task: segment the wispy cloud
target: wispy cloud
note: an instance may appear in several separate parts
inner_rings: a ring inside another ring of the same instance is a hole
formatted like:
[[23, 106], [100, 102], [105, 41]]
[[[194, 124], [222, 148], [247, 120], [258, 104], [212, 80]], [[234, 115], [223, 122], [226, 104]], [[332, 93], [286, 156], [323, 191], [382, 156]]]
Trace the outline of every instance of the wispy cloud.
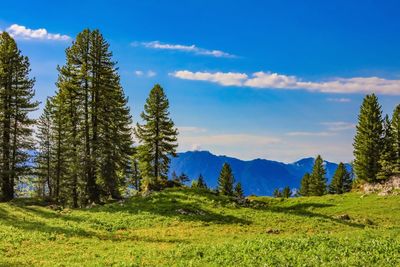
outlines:
[[140, 70], [136, 70], [135, 69], [134, 74], [139, 77], [145, 76], [150, 78], [155, 76], [158, 74], [155, 71], [151, 70], [146, 71]]
[[49, 33], [46, 29], [42, 28], [36, 29], [30, 29], [24, 26], [16, 24], [13, 24], [6, 29], [6, 30], [9, 34], [15, 38], [30, 40], [34, 39], [43, 40], [64, 41], [70, 40], [71, 38], [70, 36], [57, 33]]
[[177, 127], [179, 131], [179, 133], [203, 133], [207, 131], [207, 129], [201, 127], [191, 126], [177, 126]]
[[351, 102], [351, 99], [349, 98], [328, 98], [326, 100], [329, 102], [346, 103]]
[[336, 122], [322, 122], [321, 124], [327, 127], [329, 131], [335, 131], [333, 132], [340, 131], [341, 131], [353, 129], [356, 127], [356, 124], [347, 122], [343, 122], [340, 121]]
[[326, 131], [318, 132], [299, 131], [298, 131], [294, 132], [289, 132], [285, 134], [288, 136], [321, 136], [319, 137], [330, 136], [335, 135], [335, 133]]
[[198, 47], [195, 45], [170, 44], [166, 43], [162, 43], [158, 41], [153, 41], [149, 42], [133, 42], [132, 45], [135, 46], [143, 46], [147, 48], [154, 49], [165, 50], [169, 50], [193, 53], [197, 55], [202, 55], [215, 57], [228, 58], [232, 58], [236, 57], [236, 56], [226, 52], [219, 50], [211, 50]]
[[[206, 81], [216, 83], [225, 86], [232, 86], [247, 87], [263, 89], [276, 89], [299, 90], [307, 90], [312, 92], [329, 93], [373, 93], [371, 92], [390, 95], [400, 95], [400, 80], [392, 80], [376, 77], [333, 78], [326, 81], [305, 81], [295, 76], [290, 76], [276, 73], [266, 72], [255, 72], [250, 76], [244, 73], [228, 72], [193, 72], [186, 70], [180, 70], [169, 74], [180, 79]], [[347, 101], [342, 99], [342, 102]]]

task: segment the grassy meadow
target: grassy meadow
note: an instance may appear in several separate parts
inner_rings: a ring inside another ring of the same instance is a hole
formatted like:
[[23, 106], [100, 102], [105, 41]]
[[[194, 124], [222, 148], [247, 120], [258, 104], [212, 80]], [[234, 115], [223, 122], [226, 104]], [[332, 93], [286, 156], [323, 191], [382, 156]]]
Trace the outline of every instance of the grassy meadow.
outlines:
[[169, 189], [146, 197], [134, 197], [123, 202], [117, 202], [86, 209], [53, 209], [38, 201], [30, 199], [20, 199], [0, 204], [0, 266], [400, 266], [400, 196], [362, 195], [358, 193], [287, 199], [276, 199], [268, 197], [250, 197], [251, 203], [245, 208], [228, 199], [208, 192], [189, 189]]

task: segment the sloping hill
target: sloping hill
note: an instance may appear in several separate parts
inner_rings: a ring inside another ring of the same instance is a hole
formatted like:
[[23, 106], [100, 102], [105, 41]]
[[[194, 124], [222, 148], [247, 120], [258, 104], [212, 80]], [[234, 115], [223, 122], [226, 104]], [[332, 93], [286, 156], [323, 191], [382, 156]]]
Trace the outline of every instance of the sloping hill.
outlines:
[[227, 198], [206, 192], [187, 189], [170, 189], [144, 197], [134, 197], [129, 200], [88, 209], [52, 209], [30, 199], [20, 199], [10, 203], [0, 203], [0, 266], [289, 266], [387, 266], [400, 266], [400, 229], [400, 196], [386, 196], [351, 194], [279, 200], [267, 197], [251, 198], [252, 202], [248, 207], [240, 207]]
[[[293, 188], [298, 188], [300, 184], [301, 179], [306, 172], [311, 172], [314, 162], [314, 158], [305, 158], [293, 163], [287, 164], [275, 161], [262, 159], [257, 159], [249, 161], [245, 161], [230, 157], [224, 156], [217, 156], [207, 151], [189, 151], [179, 154], [177, 158], [173, 158], [171, 163], [170, 174], [175, 171], [178, 175], [183, 172], [187, 174], [191, 179], [195, 179], [202, 173], [208, 185], [214, 188], [217, 184], [217, 179], [222, 165], [226, 162], [230, 164], [233, 170], [236, 180], [241, 182], [243, 186], [246, 195], [254, 194], [257, 195], [272, 195], [274, 188], [282, 188], [286, 186]], [[331, 179], [337, 167], [337, 163], [325, 162], [328, 180]], [[349, 164], [347, 167], [350, 168]]]

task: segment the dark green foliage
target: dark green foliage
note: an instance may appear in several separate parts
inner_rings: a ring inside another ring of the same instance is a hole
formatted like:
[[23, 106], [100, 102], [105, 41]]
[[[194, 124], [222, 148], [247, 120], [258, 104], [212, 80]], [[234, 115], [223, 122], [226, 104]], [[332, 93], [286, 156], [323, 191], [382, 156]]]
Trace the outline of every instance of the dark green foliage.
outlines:
[[188, 182], [190, 181], [190, 179], [185, 173], [181, 173], [181, 174], [178, 178], [179, 182], [183, 185]]
[[310, 196], [320, 196], [325, 194], [326, 192], [326, 171], [324, 167], [324, 163], [322, 158], [319, 154], [315, 160], [312, 172], [310, 176], [310, 180], [309, 185], [308, 192]]
[[[50, 118], [51, 127], [47, 127], [50, 132], [50, 137], [46, 132], [39, 135], [40, 153], [44, 155], [50, 154], [50, 163], [46, 165], [52, 169], [47, 175], [51, 177], [49, 180], [52, 187], [52, 197], [56, 200], [74, 207], [91, 202], [97, 202], [110, 198], [120, 198], [121, 189], [127, 178], [133, 152], [132, 147], [131, 118], [126, 98], [121, 87], [118, 74], [108, 44], [98, 30], [93, 31], [83, 30], [76, 38], [75, 42], [66, 51], [66, 64], [58, 68], [59, 74], [57, 84], [58, 90], [56, 96], [49, 101], [48, 108], [44, 111], [42, 124]], [[43, 149], [46, 142], [46, 136], [50, 142], [50, 153]], [[44, 161], [39, 158], [38, 165], [39, 173]]]
[[393, 112], [393, 114], [391, 122], [391, 126], [393, 138], [393, 146], [394, 154], [396, 159], [394, 168], [393, 172], [397, 174], [400, 174], [400, 104], [398, 105], [397, 105]]
[[273, 193], [273, 195], [275, 198], [279, 198], [283, 196], [282, 195], [281, 191], [277, 188], [276, 188]]
[[34, 149], [34, 143], [32, 137], [33, 130], [31, 126], [36, 122], [27, 115], [38, 108], [38, 103], [33, 100], [34, 92], [33, 88], [34, 84], [34, 79], [29, 78], [30, 66], [28, 58], [22, 55], [13, 38], [5, 31], [0, 34], [0, 152], [1, 156], [0, 177], [0, 182], [1, 188], [0, 199], [7, 201], [13, 199], [15, 195], [15, 186], [17, 181], [23, 176], [29, 174], [30, 170], [28, 163], [29, 156], [27, 151]]
[[395, 148], [394, 145], [394, 141], [391, 124], [388, 115], [386, 115], [383, 124], [383, 132], [381, 152], [380, 154], [379, 163], [380, 168], [377, 174], [377, 179], [381, 180], [385, 180], [391, 177], [395, 173], [395, 169], [397, 161]]
[[357, 178], [368, 182], [372, 182], [376, 181], [378, 172], [380, 168], [379, 161], [382, 148], [382, 142], [381, 138], [383, 133], [382, 122], [382, 112], [381, 107], [378, 102], [378, 99], [374, 93], [365, 97], [360, 109], [360, 112], [358, 118], [358, 123], [353, 145], [354, 145], [354, 154], [355, 158], [354, 163], [354, 171]]
[[220, 175], [218, 179], [218, 192], [223, 195], [233, 196], [233, 192], [234, 178], [230, 165], [228, 163], [224, 163], [224, 164], [221, 170]]
[[244, 194], [241, 183], [239, 182], [235, 185], [234, 192], [234, 196], [241, 199], [244, 198]]
[[282, 191], [281, 195], [282, 195], [283, 198], [288, 198], [292, 196], [292, 191], [289, 186], [286, 186]]
[[208, 188], [206, 184], [202, 175], [200, 174], [198, 178], [197, 179], [192, 181], [192, 183], [191, 187], [193, 188], [204, 189], [208, 189]]
[[340, 194], [348, 192], [350, 192], [352, 185], [352, 179], [350, 174], [346, 169], [345, 165], [341, 162], [338, 166], [337, 170], [336, 170], [329, 187], [329, 193], [334, 194]]
[[135, 132], [137, 138], [139, 139], [140, 145], [138, 149], [139, 166], [143, 179], [143, 186], [145, 190], [156, 189], [167, 180], [167, 176], [170, 160], [169, 156], [176, 156], [177, 140], [178, 131], [175, 127], [173, 122], [169, 116], [169, 102], [165, 94], [163, 89], [160, 85], [156, 84], [150, 92], [150, 94], [145, 103], [144, 110], [141, 114], [144, 124], [142, 125], [138, 123]]
[[299, 192], [300, 195], [303, 196], [309, 196], [310, 194], [310, 179], [311, 181], [310, 174], [308, 173], [306, 173], [303, 177], [301, 181], [301, 186]]

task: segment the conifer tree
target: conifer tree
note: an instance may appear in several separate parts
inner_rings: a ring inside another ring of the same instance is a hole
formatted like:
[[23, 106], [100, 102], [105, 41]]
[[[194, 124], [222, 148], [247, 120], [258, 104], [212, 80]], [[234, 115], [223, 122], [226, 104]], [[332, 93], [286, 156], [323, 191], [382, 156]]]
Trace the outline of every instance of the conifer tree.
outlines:
[[322, 158], [319, 154], [315, 160], [312, 172], [310, 176], [309, 189], [309, 195], [314, 196], [321, 196], [325, 194], [326, 192], [326, 171], [324, 167], [324, 163]]
[[38, 144], [37, 153], [35, 157], [37, 172], [39, 187], [41, 190], [41, 197], [46, 197], [53, 198], [53, 185], [54, 179], [52, 171], [52, 150], [53, 146], [52, 133], [52, 128], [53, 124], [52, 117], [52, 108], [51, 101], [48, 97], [42, 114], [37, 122], [37, 136]]
[[237, 198], [243, 199], [244, 197], [244, 192], [242, 188], [242, 186], [240, 182], [239, 182], [235, 185], [234, 192], [234, 196]]
[[382, 124], [382, 114], [381, 107], [378, 102], [378, 99], [374, 93], [365, 97], [361, 106], [358, 118], [358, 124], [356, 130], [356, 135], [353, 142], [355, 159], [354, 162], [354, 171], [357, 178], [368, 182], [372, 182], [376, 181], [378, 172], [380, 168], [379, 162], [382, 145], [381, 138], [383, 133]]
[[180, 183], [183, 185], [188, 182], [190, 181], [190, 179], [185, 173], [181, 173], [181, 174], [178, 178]]
[[233, 192], [234, 178], [232, 170], [229, 164], [228, 163], [224, 163], [219, 176], [218, 181], [218, 192], [223, 195], [232, 196]]
[[177, 139], [178, 132], [173, 122], [170, 117], [169, 108], [169, 102], [165, 94], [163, 89], [160, 85], [156, 84], [150, 92], [150, 94], [146, 101], [141, 117], [145, 123], [141, 125], [138, 122], [135, 132], [140, 144], [138, 148], [139, 166], [141, 172], [144, 179], [143, 185], [145, 190], [156, 189], [160, 187], [166, 181], [170, 162], [170, 156], [176, 157]]
[[300, 187], [299, 194], [302, 196], [309, 196], [310, 194], [310, 174], [308, 173], [306, 173], [303, 177], [301, 181], [301, 185]]
[[395, 108], [393, 112], [391, 123], [393, 138], [393, 144], [394, 154], [396, 159], [394, 168], [393, 172], [396, 174], [400, 174], [400, 104], [395, 107]]
[[281, 194], [283, 198], [290, 198], [292, 194], [292, 192], [289, 186], [285, 186], [287, 187], [283, 187], [285, 188], [283, 189]]
[[197, 180], [197, 184], [198, 188], [204, 189], [208, 189], [207, 185], [202, 175], [203, 174], [200, 174]]
[[33, 100], [34, 92], [33, 88], [34, 84], [34, 79], [29, 78], [30, 66], [29, 59], [21, 54], [14, 39], [5, 31], [0, 34], [0, 137], [0, 151], [1, 157], [0, 176], [1, 192], [0, 199], [7, 201], [13, 199], [15, 194], [15, 187], [17, 180], [30, 171], [30, 167], [27, 163], [29, 158], [28, 151], [33, 150], [34, 144], [32, 136], [33, 131], [31, 126], [36, 122], [27, 115], [38, 108], [38, 103]]
[[351, 189], [352, 182], [350, 174], [346, 169], [345, 165], [341, 162], [340, 162], [335, 172], [331, 182], [329, 186], [329, 193], [334, 194], [340, 194], [345, 193], [350, 191]]
[[394, 139], [393, 137], [391, 123], [389, 119], [388, 115], [386, 115], [383, 122], [383, 132], [381, 152], [380, 154], [379, 163], [380, 168], [377, 174], [377, 179], [384, 180], [390, 178], [394, 173], [396, 165], [397, 160], [396, 155], [394, 144]]
[[273, 193], [273, 195], [275, 198], [279, 198], [283, 196], [282, 195], [281, 191], [277, 188], [276, 188]]

